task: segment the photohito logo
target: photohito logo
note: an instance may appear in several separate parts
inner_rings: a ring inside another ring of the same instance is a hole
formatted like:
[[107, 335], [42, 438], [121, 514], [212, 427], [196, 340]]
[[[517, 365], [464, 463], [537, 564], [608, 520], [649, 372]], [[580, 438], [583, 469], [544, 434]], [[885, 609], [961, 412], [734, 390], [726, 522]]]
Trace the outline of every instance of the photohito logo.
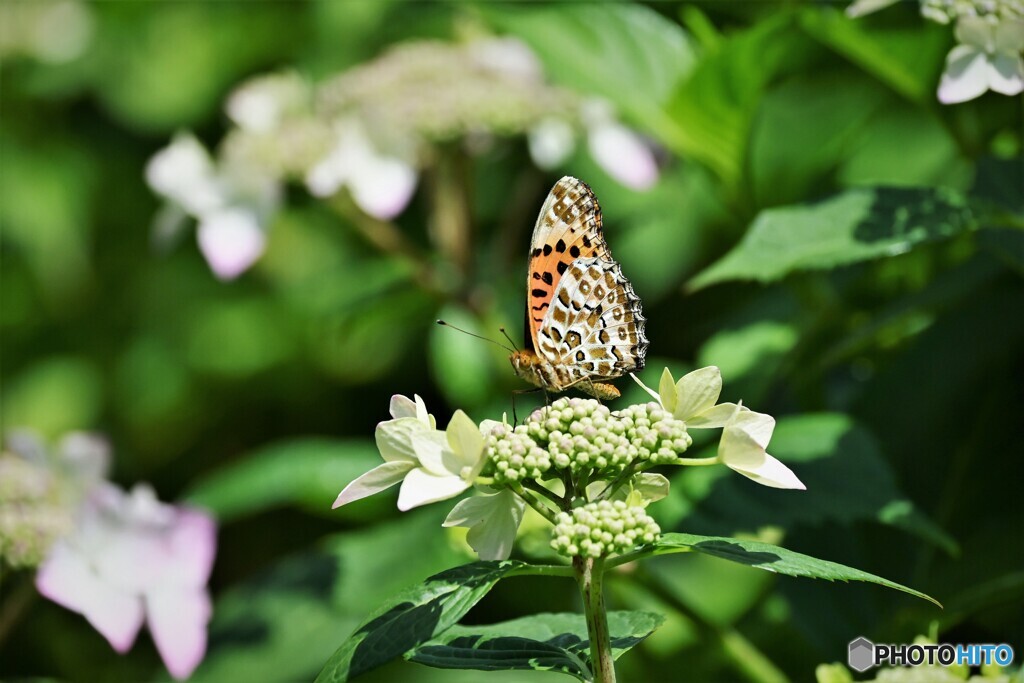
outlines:
[[1014, 661], [1014, 649], [1008, 644], [875, 644], [863, 637], [859, 637], [849, 643], [848, 650], [848, 665], [857, 672], [863, 672], [872, 667], [887, 663], [894, 666], [918, 666], [923, 664], [949, 666], [953, 664], [973, 666], [990, 665], [1008, 666]]

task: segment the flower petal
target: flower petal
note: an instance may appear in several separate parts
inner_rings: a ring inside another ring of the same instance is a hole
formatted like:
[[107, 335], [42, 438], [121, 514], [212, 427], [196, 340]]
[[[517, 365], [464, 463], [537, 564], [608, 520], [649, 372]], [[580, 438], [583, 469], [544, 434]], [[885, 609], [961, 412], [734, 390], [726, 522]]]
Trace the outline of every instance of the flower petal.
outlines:
[[986, 18], [975, 16], [962, 16], [958, 20], [954, 31], [957, 41], [964, 45], [972, 46], [986, 52], [993, 52], [995, 48], [995, 27]]
[[417, 174], [414, 168], [397, 157], [374, 156], [365, 158], [357, 170], [353, 172], [348, 183], [354, 201], [364, 212], [381, 220], [387, 220], [395, 217], [403, 211], [413, 196], [417, 183]]
[[172, 200], [194, 216], [222, 207], [225, 200], [223, 188], [217, 179], [214, 164], [206, 148], [191, 133], [178, 133], [169, 145], [159, 151], [149, 160], [145, 172], [147, 183], [154, 191]]
[[533, 161], [540, 169], [551, 170], [563, 163], [572, 152], [575, 146], [575, 138], [572, 126], [563, 119], [551, 117], [544, 119], [530, 129], [527, 135], [528, 150]]
[[451, 511], [442, 525], [446, 527], [468, 527], [467, 541], [482, 560], [505, 560], [510, 556], [517, 532], [523, 518], [526, 502], [507, 489], [495, 495], [480, 495], [460, 501]]
[[1009, 96], [1020, 94], [1024, 89], [1024, 60], [1019, 53], [1008, 52], [1001, 52], [993, 56], [990, 63], [989, 84], [991, 90]]
[[179, 508], [176, 521], [167, 541], [168, 553], [171, 560], [166, 563], [163, 580], [169, 584], [199, 588], [204, 587], [208, 581], [216, 553], [216, 525], [212, 517], [197, 509]]
[[469, 488], [469, 484], [457, 475], [436, 476], [421, 468], [416, 468], [409, 472], [402, 484], [399, 495], [398, 510], [405, 511], [426, 504], [448, 499], [454, 497]]
[[396, 394], [391, 398], [389, 409], [392, 418], [397, 419], [405, 417], [417, 417], [417, 405], [415, 401], [405, 396]]
[[382, 458], [387, 462], [407, 462], [415, 465], [419, 463], [412, 441], [413, 435], [420, 432], [428, 431], [422, 422], [412, 417], [404, 417], [379, 423], [375, 431], [375, 441]]
[[461, 466], [457, 474], [461, 473], [462, 469], [469, 468], [469, 472], [465, 475], [471, 479], [476, 477], [483, 465], [484, 438], [478, 426], [461, 410], [456, 410], [448, 426], [446, 433], [448, 444], [457, 456]]
[[1019, 52], [1024, 49], [1024, 21], [1020, 20], [1002, 19], [997, 25], [995, 29], [994, 46], [996, 52]]
[[947, 58], [945, 71], [942, 75], [938, 89], [938, 99], [945, 104], [959, 103], [973, 99], [981, 95], [988, 89], [990, 66], [987, 55], [978, 48], [967, 45], [959, 45], [951, 50]]
[[178, 679], [188, 678], [202, 660], [206, 650], [207, 638], [207, 625], [212, 611], [209, 597], [204, 589], [193, 589], [184, 591], [162, 590], [146, 595], [147, 621], [156, 646], [165, 665], [172, 676]]
[[246, 270], [262, 255], [266, 245], [266, 236], [254, 211], [240, 207], [228, 207], [205, 214], [200, 221], [197, 234], [200, 250], [216, 276], [224, 281], [234, 279]]
[[448, 447], [446, 433], [436, 430], [421, 429], [412, 434], [411, 441], [415, 456], [420, 466], [435, 476], [457, 475], [461, 467], [455, 455]]
[[662, 400], [658, 393], [657, 393], [645, 384], [633, 373], [629, 373], [629, 375], [634, 381], [637, 384], [647, 393], [660, 404]]
[[642, 498], [641, 506], [663, 499], [668, 495], [670, 487], [670, 482], [665, 476], [657, 473], [646, 473], [641, 473], [634, 479], [633, 486], [633, 492]]
[[653, 152], [641, 137], [633, 131], [614, 121], [608, 120], [596, 124], [590, 127], [588, 133], [588, 148], [595, 161], [612, 177], [624, 186], [637, 190], [643, 190], [651, 187], [658, 180], [658, 171]]
[[[763, 428], [755, 422], [753, 434], [744, 429], [730, 425], [724, 430], [719, 447], [719, 457], [728, 467], [760, 484], [776, 488], [797, 489], [807, 489], [804, 485], [789, 468], [765, 451], [754, 435], [763, 436]], [[746, 413], [750, 415], [761, 415], [756, 413]]]
[[665, 367], [660, 379], [658, 397], [663, 408], [667, 411], [674, 414], [678, 403], [678, 397], [675, 387], [675, 381], [669, 369]]
[[677, 402], [673, 414], [676, 418], [689, 422], [690, 418], [701, 414], [714, 406], [720, 395], [722, 387], [722, 380], [719, 368], [715, 366], [708, 366], [691, 372], [683, 376], [676, 385]]
[[125, 652], [130, 649], [143, 622], [143, 606], [140, 598], [127, 592], [123, 592], [99, 577], [79, 550], [61, 541], [52, 547], [48, 557], [37, 573], [36, 586], [40, 593], [49, 599], [71, 610], [82, 614], [111, 645], [118, 652]]
[[401, 482], [410, 471], [415, 467], [416, 463], [412, 461], [398, 460], [399, 461], [386, 462], [378, 466], [349, 483], [341, 492], [332, 506], [333, 509], [377, 493]]
[[754, 442], [762, 448], [766, 448], [771, 438], [775, 425], [775, 419], [770, 415], [754, 412], [739, 405], [739, 410], [735, 411], [731, 420], [726, 426], [728, 430], [736, 430], [744, 432], [752, 438]]
[[856, 0], [847, 7], [845, 11], [846, 15], [851, 18], [856, 18], [885, 8], [897, 2], [899, 0]]
[[686, 420], [686, 425], [688, 429], [704, 429], [724, 427], [738, 410], [746, 411], [746, 408], [730, 402], [726, 402], [718, 405]]

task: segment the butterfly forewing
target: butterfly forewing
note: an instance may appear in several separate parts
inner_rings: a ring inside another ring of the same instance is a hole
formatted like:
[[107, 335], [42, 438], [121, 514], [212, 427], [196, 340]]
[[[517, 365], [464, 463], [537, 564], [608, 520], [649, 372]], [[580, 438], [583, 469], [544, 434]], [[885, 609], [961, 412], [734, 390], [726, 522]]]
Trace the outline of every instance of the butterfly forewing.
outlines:
[[603, 257], [610, 260], [611, 256], [603, 236], [600, 207], [594, 194], [585, 183], [568, 176], [558, 181], [549, 194], [541, 209], [532, 237], [528, 276], [527, 326], [529, 330], [527, 343], [529, 348], [538, 348], [538, 331], [548, 312], [553, 297], [566, 270], [579, 257]]
[[528, 280], [527, 326], [529, 330], [528, 349], [536, 354], [536, 361], [528, 361], [533, 370], [517, 370], [531, 381], [549, 390], [560, 391], [576, 384], [594, 395], [613, 396], [618, 394], [609, 384], [603, 393], [594, 381], [614, 378], [642, 368], [648, 343], [644, 333], [640, 301], [610, 253], [602, 232], [601, 212], [595, 196], [587, 185], [571, 177], [564, 177], [555, 185], [541, 209], [532, 238]]

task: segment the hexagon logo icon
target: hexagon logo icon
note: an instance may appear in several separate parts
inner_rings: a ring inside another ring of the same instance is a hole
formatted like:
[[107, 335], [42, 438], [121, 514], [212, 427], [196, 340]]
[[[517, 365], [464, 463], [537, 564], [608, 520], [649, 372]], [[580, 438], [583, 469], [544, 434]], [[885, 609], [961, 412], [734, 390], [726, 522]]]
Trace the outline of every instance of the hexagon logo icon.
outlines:
[[863, 672], [874, 665], [874, 644], [870, 641], [863, 637], [859, 637], [850, 642], [848, 648], [848, 665], [857, 672]]

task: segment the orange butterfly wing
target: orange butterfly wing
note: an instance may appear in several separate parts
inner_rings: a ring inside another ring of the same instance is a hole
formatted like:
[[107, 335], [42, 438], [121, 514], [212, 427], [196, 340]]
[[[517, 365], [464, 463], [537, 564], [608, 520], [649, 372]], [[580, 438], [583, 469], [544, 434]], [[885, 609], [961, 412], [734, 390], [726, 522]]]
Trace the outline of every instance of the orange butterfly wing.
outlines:
[[538, 331], [551, 303], [552, 298], [564, 273], [578, 257], [601, 257], [611, 261], [611, 255], [603, 235], [600, 205], [589, 186], [573, 177], [565, 176], [555, 184], [542, 207], [533, 232], [528, 270], [527, 325], [529, 332], [526, 342], [528, 350], [536, 350], [538, 343]]

